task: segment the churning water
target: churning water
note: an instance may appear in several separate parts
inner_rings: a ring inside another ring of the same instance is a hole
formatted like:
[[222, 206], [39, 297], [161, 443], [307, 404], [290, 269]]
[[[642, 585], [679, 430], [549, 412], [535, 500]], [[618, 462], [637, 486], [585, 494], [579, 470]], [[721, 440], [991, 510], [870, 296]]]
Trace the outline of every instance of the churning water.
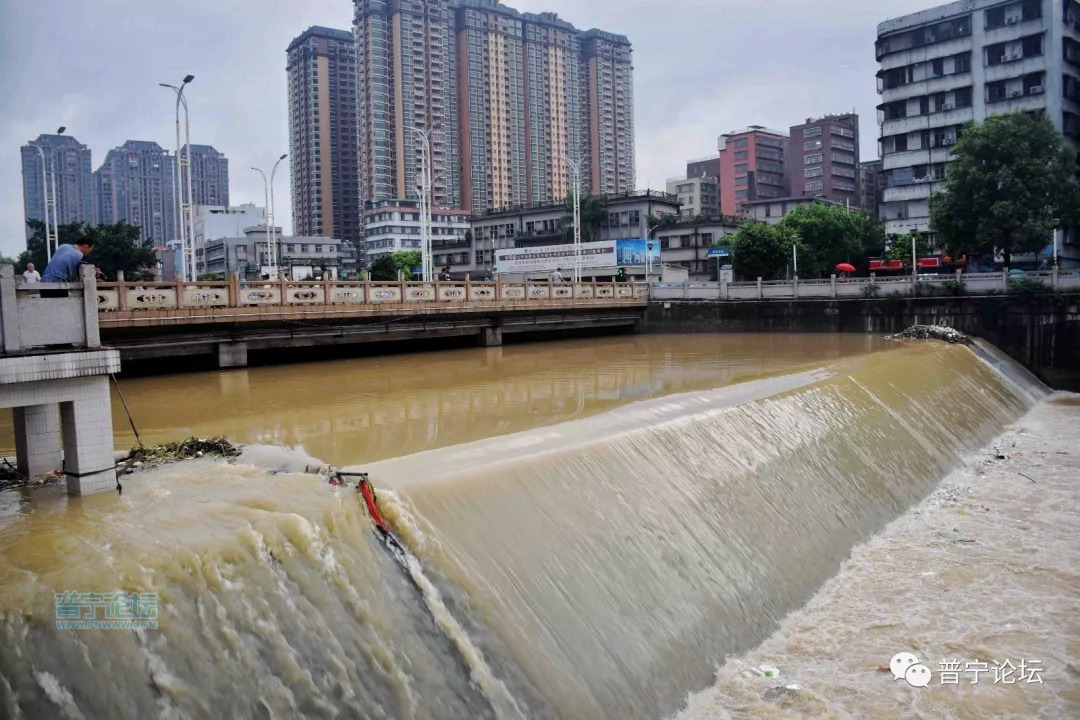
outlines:
[[[427, 435], [419, 452], [382, 452], [369, 470], [384, 512], [407, 549], [403, 564], [379, 541], [356, 493], [309, 476], [266, 473], [250, 466], [199, 461], [128, 479], [122, 497], [107, 495], [66, 502], [42, 493], [0, 499], [0, 709], [13, 717], [658, 718], [679, 710], [689, 692], [711, 685], [716, 663], [756, 646], [834, 574], [849, 551], [921, 498], [956, 464], [1025, 411], [1039, 391], [996, 371], [965, 347], [907, 344], [828, 353], [772, 366], [760, 376], [716, 377], [716, 365], [687, 363], [691, 369], [712, 368], [692, 383], [657, 391], [654, 372], [643, 380], [645, 401], [587, 409], [563, 408], [554, 425], [527, 418], [498, 437], [466, 427], [449, 430], [457, 445]], [[54, 592], [158, 592], [160, 629], [140, 632], [55, 630]], [[695, 352], [708, 357], [719, 340], [646, 338], [653, 353], [668, 343], [699, 343]], [[678, 359], [658, 362], [677, 376]], [[439, 416], [440, 428], [455, 424], [450, 412]], [[351, 457], [337, 439], [337, 458]]]

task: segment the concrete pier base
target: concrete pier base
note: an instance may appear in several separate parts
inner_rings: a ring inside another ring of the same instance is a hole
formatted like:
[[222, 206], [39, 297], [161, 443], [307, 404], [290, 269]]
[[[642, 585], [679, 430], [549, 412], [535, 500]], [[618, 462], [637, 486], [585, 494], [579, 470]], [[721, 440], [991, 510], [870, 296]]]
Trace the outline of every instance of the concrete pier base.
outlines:
[[502, 345], [502, 327], [486, 327], [481, 329], [479, 337], [479, 347], [496, 347]]
[[0, 408], [12, 408], [16, 439], [17, 464], [20, 471], [30, 477], [37, 477], [53, 471], [63, 465], [69, 494], [82, 495], [114, 489], [116, 482], [109, 380], [109, 374], [120, 370], [119, 353], [113, 349], [82, 352], [30, 355], [0, 358]]
[[12, 409], [13, 415], [17, 462], [17, 470], [28, 477], [38, 477], [52, 472], [60, 468], [62, 464], [60, 423], [56, 405], [37, 405], [25, 407], [16, 407]]
[[218, 367], [223, 368], [246, 367], [248, 363], [248, 347], [246, 342], [234, 342], [230, 343], [218, 343]]

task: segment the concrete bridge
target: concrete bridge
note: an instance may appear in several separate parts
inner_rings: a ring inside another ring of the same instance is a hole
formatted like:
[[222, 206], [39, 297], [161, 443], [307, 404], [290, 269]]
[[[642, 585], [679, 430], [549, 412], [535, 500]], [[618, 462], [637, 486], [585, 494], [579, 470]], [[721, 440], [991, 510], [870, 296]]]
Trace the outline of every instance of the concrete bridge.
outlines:
[[249, 351], [447, 337], [475, 336], [481, 346], [500, 345], [505, 334], [547, 332], [612, 327], [635, 327], [643, 316], [648, 298], [647, 285], [630, 283], [379, 282], [346, 282], [329, 280], [313, 282], [241, 282], [235, 274], [226, 282], [100, 283], [96, 289], [102, 340], [119, 350], [124, 361], [197, 355], [214, 356], [219, 367], [246, 366]]
[[[86, 494], [114, 489], [116, 481], [109, 385], [109, 374], [120, 371], [119, 352], [101, 347], [93, 269], [88, 266], [82, 267], [81, 283], [17, 284], [10, 264], [0, 266], [0, 408], [11, 409], [13, 414], [18, 472], [32, 479], [63, 468], [70, 494]], [[61, 297], [42, 297], [50, 291]]]

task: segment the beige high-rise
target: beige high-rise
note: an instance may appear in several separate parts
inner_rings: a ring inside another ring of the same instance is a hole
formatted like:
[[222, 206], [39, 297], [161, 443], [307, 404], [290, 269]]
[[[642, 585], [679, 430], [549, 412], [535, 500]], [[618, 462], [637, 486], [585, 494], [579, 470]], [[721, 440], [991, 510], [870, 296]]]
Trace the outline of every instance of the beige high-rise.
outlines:
[[595, 29], [584, 32], [581, 37], [582, 51], [582, 97], [584, 106], [583, 119], [585, 128], [586, 164], [584, 172], [587, 187], [595, 194], [627, 192], [635, 189], [635, 170], [634, 107], [632, 50], [627, 37]]
[[449, 0], [355, 0], [354, 31], [358, 64], [357, 91], [362, 202], [418, 197], [423, 143], [413, 128], [431, 133], [434, 207], [452, 208], [460, 205], [455, 76], [455, 57], [452, 24], [453, 18]]
[[356, 59], [353, 36], [350, 32], [315, 26], [310, 28], [291, 42], [287, 51], [287, 68], [289, 93], [290, 159], [294, 231], [296, 235], [334, 237], [354, 242], [360, 240], [359, 176], [357, 163]]

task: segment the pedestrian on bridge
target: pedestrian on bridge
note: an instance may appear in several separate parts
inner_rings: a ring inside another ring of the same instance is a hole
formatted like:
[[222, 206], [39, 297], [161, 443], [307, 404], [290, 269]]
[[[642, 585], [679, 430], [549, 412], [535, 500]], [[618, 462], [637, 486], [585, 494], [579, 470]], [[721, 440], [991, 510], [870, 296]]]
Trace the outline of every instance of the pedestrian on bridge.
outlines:
[[[55, 283], [76, 282], [79, 277], [79, 269], [83, 262], [83, 257], [92, 251], [94, 243], [92, 238], [87, 235], [82, 235], [72, 244], [62, 244], [56, 250], [41, 277], [41, 281], [45, 283]], [[67, 297], [69, 293], [65, 290], [44, 290], [41, 297]]]
[[564, 282], [564, 278], [561, 272], [561, 268], [557, 268], [550, 278], [552, 283], [560, 283]]

